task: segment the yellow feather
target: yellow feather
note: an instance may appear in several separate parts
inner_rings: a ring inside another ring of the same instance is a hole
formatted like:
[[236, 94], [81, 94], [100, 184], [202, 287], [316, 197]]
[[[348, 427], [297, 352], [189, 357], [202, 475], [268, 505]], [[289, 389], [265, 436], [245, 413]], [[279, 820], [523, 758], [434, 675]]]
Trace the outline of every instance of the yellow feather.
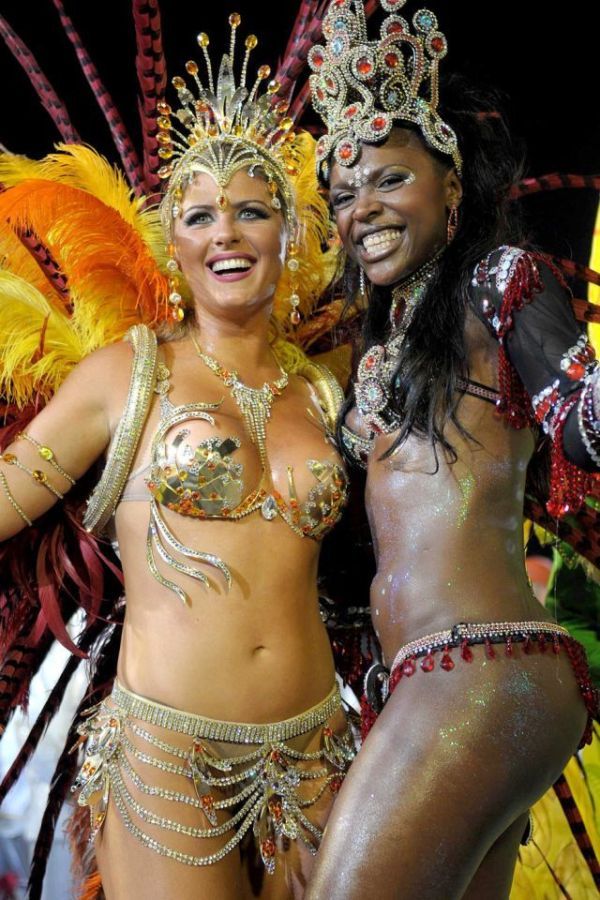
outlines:
[[86, 353], [87, 348], [67, 315], [51, 305], [42, 294], [18, 276], [6, 271], [0, 271], [0, 392], [7, 401], [21, 407], [32, 401], [39, 392], [46, 400], [53, 394], [69, 372]]
[[[302, 224], [302, 231], [298, 237], [298, 259], [300, 266], [297, 276], [298, 282], [297, 292], [300, 298], [300, 311], [309, 318], [317, 301], [323, 294], [333, 278], [337, 268], [338, 251], [332, 240], [333, 230], [327, 203], [319, 188], [316, 175], [315, 158], [316, 143], [310, 134], [300, 130], [290, 148], [289, 164], [297, 173], [290, 176], [296, 200], [296, 206], [299, 220]], [[291, 287], [290, 272], [286, 269], [277, 286], [274, 302], [274, 315], [291, 342], [297, 340], [289, 323]]]
[[107, 206], [118, 212], [125, 222], [133, 227], [155, 255], [159, 262], [165, 260], [164, 240], [157, 207], [146, 207], [146, 198], [139, 198], [135, 196], [121, 171], [89, 146], [76, 144], [57, 144], [57, 151], [40, 160], [31, 160], [25, 157], [9, 154], [0, 154], [0, 182], [9, 188], [28, 180], [42, 180], [58, 182], [85, 191]]

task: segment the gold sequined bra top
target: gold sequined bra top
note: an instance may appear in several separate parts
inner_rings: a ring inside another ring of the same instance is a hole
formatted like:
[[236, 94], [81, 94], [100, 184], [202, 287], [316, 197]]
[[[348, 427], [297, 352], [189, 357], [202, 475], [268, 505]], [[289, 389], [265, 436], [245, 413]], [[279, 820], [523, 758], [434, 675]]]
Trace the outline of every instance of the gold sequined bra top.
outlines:
[[[187, 439], [191, 431], [186, 426], [177, 431], [174, 438], [166, 439], [172, 429], [194, 420], [201, 420], [215, 426], [213, 414], [223, 403], [193, 403], [176, 406], [169, 400], [170, 374], [165, 365], [158, 364], [156, 390], [160, 397], [160, 421], [152, 443], [150, 465], [131, 474], [120, 501], [147, 499], [150, 492], [151, 513], [147, 541], [147, 562], [154, 577], [164, 586], [176, 593], [185, 604], [190, 600], [181, 587], [160, 573], [156, 564], [157, 556], [173, 570], [208, 585], [208, 579], [197, 563], [216, 567], [230, 586], [231, 578], [229, 568], [218, 556], [185, 546], [177, 539], [161, 511], [166, 508], [183, 516], [199, 519], [238, 520], [253, 513], [260, 513], [266, 521], [281, 518], [299, 536], [320, 540], [338, 520], [347, 498], [347, 478], [343, 468], [334, 462], [309, 459], [306, 463], [316, 482], [303, 502], [297, 498], [293, 466], [288, 466], [288, 495], [287, 499], [274, 488], [267, 460], [263, 460], [261, 477], [258, 486], [248, 494], [244, 494], [243, 465], [234, 458], [242, 442], [236, 437], [211, 436], [193, 446]], [[145, 472], [145, 492], [137, 491], [134, 482]]]

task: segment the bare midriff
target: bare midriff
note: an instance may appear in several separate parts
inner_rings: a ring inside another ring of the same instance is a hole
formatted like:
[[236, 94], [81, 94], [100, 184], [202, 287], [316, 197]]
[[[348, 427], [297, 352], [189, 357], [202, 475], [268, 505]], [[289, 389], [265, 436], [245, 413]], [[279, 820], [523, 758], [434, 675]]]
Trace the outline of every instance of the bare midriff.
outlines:
[[172, 593], [158, 585], [146, 566], [144, 554], [148, 513], [141, 503], [121, 504], [116, 520], [125, 578], [127, 606], [118, 675], [124, 685], [146, 697], [183, 710], [218, 719], [254, 722], [277, 721], [298, 714], [323, 699], [335, 682], [329, 642], [319, 614], [316, 590], [317, 543], [297, 537], [281, 520], [269, 522], [257, 516], [236, 522], [185, 522], [186, 530], [177, 521], [178, 533], [185, 537], [192, 527], [203, 548], [217, 553], [230, 565], [233, 581], [229, 592], [221, 575], [206, 569], [211, 585], [210, 590], [183, 576], [176, 576], [191, 598], [187, 607]]
[[[163, 518], [182, 544], [218, 556], [230, 569], [232, 581], [229, 591], [222, 573], [213, 566], [198, 564], [210, 582], [210, 588], [156, 560], [161, 572], [180, 586], [189, 595], [189, 606], [153, 578], [146, 561], [146, 540], [150, 511], [149, 502], [139, 499], [119, 504], [114, 522], [125, 577], [126, 613], [117, 674], [123, 686], [145, 697], [188, 712], [223, 720], [256, 723], [279, 721], [297, 715], [326, 698], [334, 683], [334, 668], [329, 640], [319, 613], [317, 590], [318, 542], [295, 533], [279, 516], [269, 522], [258, 510], [239, 521], [191, 518], [162, 507]], [[305, 464], [308, 459], [340, 461], [334, 447], [328, 442], [308, 384], [296, 377], [275, 402], [267, 431], [267, 447], [274, 487], [287, 496], [287, 466], [293, 466], [299, 498], [303, 500], [316, 482]], [[211, 434], [239, 437], [241, 445], [234, 458], [242, 464], [245, 489], [250, 492], [261, 479], [258, 454], [240, 421], [239, 410], [222, 385], [194, 359], [189, 371], [178, 369], [177, 360], [169, 360], [174, 387], [173, 403], [222, 401], [213, 426], [191, 422], [191, 442]], [[149, 445], [158, 420], [157, 403], [150, 415], [132, 471], [148, 462]]]
[[[462, 397], [458, 411], [459, 421], [474, 440], [465, 437], [453, 426], [447, 426], [446, 435], [458, 458], [453, 462], [438, 449], [437, 462], [430, 441], [413, 435], [387, 458], [380, 459], [393, 443], [394, 434], [379, 436], [369, 460], [366, 501], [378, 568], [371, 589], [372, 618], [388, 665], [403, 644], [430, 633], [443, 630], [459, 622], [511, 621], [550, 618], [534, 597], [525, 570], [523, 511], [526, 470], [535, 445], [530, 430], [515, 430], [499, 418], [493, 405], [469, 395]], [[471, 356], [470, 378], [493, 387], [496, 383], [496, 356], [490, 339], [472, 322], [477, 341]]]

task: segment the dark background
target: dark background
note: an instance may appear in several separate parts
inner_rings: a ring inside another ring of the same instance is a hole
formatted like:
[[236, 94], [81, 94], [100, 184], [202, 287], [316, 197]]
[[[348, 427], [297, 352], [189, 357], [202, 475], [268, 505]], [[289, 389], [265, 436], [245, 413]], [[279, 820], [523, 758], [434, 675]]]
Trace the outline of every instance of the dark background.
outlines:
[[[597, 70], [600, 13], [592, 11], [596, 4], [574, 0], [552, 15], [549, 5], [528, 0], [508, 0], [498, 3], [431, 1], [451, 46], [444, 68], [459, 70], [479, 83], [496, 85], [506, 93], [510, 122], [527, 146], [527, 173], [537, 175], [555, 171], [591, 174], [600, 171], [600, 88]], [[238, 35], [242, 38], [252, 30], [261, 40], [252, 57], [250, 73], [263, 61], [274, 66], [284, 49], [298, 7], [293, 0], [269, 5], [247, 0], [231, 0], [231, 5], [183, 0], [161, 0], [164, 47], [171, 76], [180, 73], [187, 58], [201, 59], [195, 37], [200, 30], [210, 33], [213, 59], [227, 48], [229, 32], [227, 17], [232, 10], [241, 12], [243, 19]], [[117, 158], [108, 130], [77, 64], [75, 54], [61, 28], [52, 0], [0, 0], [0, 11], [33, 52], [66, 106], [81, 137], [116, 162]], [[129, 0], [65, 0], [65, 5], [138, 147], [139, 135], [136, 108], [135, 43]], [[570, 190], [526, 198], [524, 204], [532, 236], [551, 252], [587, 262], [598, 198], [594, 190]], [[48, 153], [59, 136], [25, 75], [0, 40], [0, 69], [2, 76], [0, 140], [10, 150], [38, 157]], [[409, 18], [420, 5], [410, 0], [403, 13]]]

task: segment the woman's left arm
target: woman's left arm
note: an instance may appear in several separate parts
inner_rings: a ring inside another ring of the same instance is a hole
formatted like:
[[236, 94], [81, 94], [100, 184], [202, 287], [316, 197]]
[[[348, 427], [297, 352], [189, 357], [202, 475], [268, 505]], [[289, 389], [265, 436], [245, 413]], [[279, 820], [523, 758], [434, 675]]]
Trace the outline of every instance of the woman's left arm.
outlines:
[[560, 433], [562, 449], [567, 459], [579, 468], [589, 472], [597, 472], [600, 468], [600, 372], [594, 350], [573, 314], [568, 292], [548, 264], [536, 259], [540, 290], [535, 292], [530, 300], [512, 313], [513, 321], [505, 336], [505, 346], [508, 359], [517, 372], [530, 397], [536, 420], [551, 438]]

